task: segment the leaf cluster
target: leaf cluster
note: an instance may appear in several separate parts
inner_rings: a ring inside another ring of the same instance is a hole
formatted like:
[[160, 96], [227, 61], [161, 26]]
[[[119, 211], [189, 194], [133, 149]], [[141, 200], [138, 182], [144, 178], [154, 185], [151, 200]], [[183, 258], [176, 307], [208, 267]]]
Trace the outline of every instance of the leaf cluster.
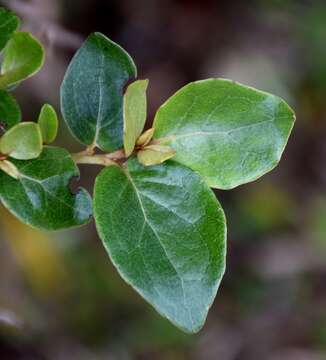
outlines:
[[[37, 122], [21, 122], [21, 111], [10, 91], [40, 69], [44, 60], [44, 49], [30, 33], [18, 31], [19, 21], [15, 15], [4, 9], [0, 9], [0, 47], [3, 51], [0, 80], [0, 116], [3, 132], [0, 143], [0, 198], [4, 205], [22, 221], [40, 229], [57, 230], [87, 223], [93, 214], [99, 235], [113, 263], [122, 277], [127, 282], [160, 313], [186, 332], [197, 332], [203, 325], [224, 273], [226, 250], [226, 219], [222, 208], [211, 189], [230, 189], [259, 178], [277, 165], [284, 150], [294, 123], [294, 113], [284, 101], [278, 97], [225, 79], [209, 79], [193, 82], [183, 87], [158, 109], [151, 128], [146, 129], [148, 80], [137, 79], [137, 69], [130, 55], [118, 45], [99, 32], [91, 34], [72, 59], [61, 86], [61, 112], [74, 138], [86, 146], [84, 151], [70, 155], [65, 149], [49, 146], [56, 138], [58, 122], [55, 110], [46, 103], [42, 108]], [[70, 179], [79, 175], [78, 164], [99, 164], [103, 166], [95, 181], [93, 198], [82, 188], [72, 195], [69, 186]]]

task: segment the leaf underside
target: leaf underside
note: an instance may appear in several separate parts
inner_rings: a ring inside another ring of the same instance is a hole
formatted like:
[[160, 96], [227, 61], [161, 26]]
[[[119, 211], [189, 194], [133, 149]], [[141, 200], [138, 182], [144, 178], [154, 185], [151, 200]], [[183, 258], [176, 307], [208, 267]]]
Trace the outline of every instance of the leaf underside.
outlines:
[[283, 100], [273, 95], [250, 88], [228, 80], [220, 79], [209, 79], [188, 84], [171, 97], [158, 111], [154, 120], [155, 133], [153, 138], [160, 139], [161, 143], [170, 145], [176, 152], [174, 160], [187, 166], [199, 172], [211, 187], [223, 189], [229, 189], [256, 179], [272, 169], [279, 162], [295, 120], [294, 113]]
[[143, 130], [146, 121], [147, 111], [147, 104], [146, 91], [148, 84], [148, 80], [137, 80], [129, 85], [124, 96], [123, 110], [124, 118], [124, 148], [126, 156], [130, 156], [134, 149], [137, 140], [141, 134]]
[[138, 151], [137, 155], [138, 161], [142, 164], [146, 166], [149, 166], [159, 164], [171, 158], [175, 155], [175, 151], [171, 148], [169, 146], [157, 145], [149, 145], [142, 150]]
[[61, 107], [64, 118], [73, 135], [82, 143], [86, 145], [96, 145], [104, 151], [111, 151], [115, 150], [123, 145], [123, 86], [128, 80], [136, 77], [136, 68], [130, 56], [118, 45], [99, 33], [92, 33], [75, 55], [69, 66], [61, 87]]
[[76, 194], [72, 194], [69, 188], [69, 182], [71, 178], [79, 176], [79, 171], [77, 167], [66, 150], [53, 147], [45, 147], [39, 158], [27, 161], [15, 160], [11, 160], [13, 164], [17, 167], [20, 173], [20, 179], [17, 181], [0, 170], [0, 198], [4, 205], [17, 217], [23, 222], [37, 228], [48, 230], [54, 230], [76, 226], [84, 224], [88, 222], [92, 212], [90, 195], [83, 189], [79, 189]]
[[169, 161], [161, 165], [148, 168], [139, 164], [136, 159], [131, 159], [125, 169], [117, 166], [111, 166], [102, 170], [96, 180], [94, 195], [94, 214], [98, 232], [114, 264], [123, 278], [163, 315], [180, 328], [188, 332], [197, 332], [203, 325], [209, 308], [212, 303], [224, 272], [226, 244], [226, 227], [224, 213], [214, 194], [197, 174], [179, 164]]

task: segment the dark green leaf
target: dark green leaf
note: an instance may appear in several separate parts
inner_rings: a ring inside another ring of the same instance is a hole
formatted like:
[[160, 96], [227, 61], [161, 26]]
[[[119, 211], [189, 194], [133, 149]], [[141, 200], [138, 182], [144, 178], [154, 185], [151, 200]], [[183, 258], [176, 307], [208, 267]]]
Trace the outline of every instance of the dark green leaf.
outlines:
[[43, 141], [44, 143], [48, 144], [52, 143], [55, 139], [57, 135], [58, 127], [58, 120], [56, 112], [52, 106], [48, 104], [45, 104], [42, 108], [39, 116], [38, 123], [40, 127], [42, 135]]
[[8, 42], [4, 50], [4, 56], [1, 69], [0, 84], [0, 88], [4, 88], [18, 83], [30, 77], [40, 70], [44, 61], [44, 51], [42, 45], [30, 33], [24, 32], [15, 32]]
[[4, 205], [16, 216], [22, 221], [34, 227], [49, 230], [55, 230], [84, 224], [88, 222], [92, 213], [90, 196], [84, 189], [80, 189], [74, 196], [69, 189], [69, 182], [71, 178], [79, 176], [79, 171], [66, 150], [53, 147], [45, 147], [39, 158], [32, 160], [25, 161], [17, 160], [11, 160], [20, 173], [19, 181], [0, 171], [0, 197]]
[[111, 151], [123, 146], [123, 85], [131, 78], [136, 77], [136, 68], [130, 56], [118, 45], [99, 33], [92, 33], [75, 55], [67, 70], [61, 89], [61, 104], [63, 116], [74, 136], [81, 142], [87, 145], [96, 145], [106, 151]]
[[1, 126], [3, 126], [5, 130], [9, 130], [12, 127], [17, 124], [21, 121], [21, 111], [19, 106], [16, 100], [7, 92], [3, 90], [0, 90], [0, 122]]
[[39, 156], [42, 150], [42, 137], [39, 125], [33, 122], [24, 122], [16, 125], [6, 132], [0, 139], [0, 152], [9, 156], [16, 159], [25, 160], [31, 159], [35, 158]]
[[10, 11], [4, 8], [0, 8], [0, 51], [4, 48], [6, 44], [14, 32], [18, 27], [20, 22], [16, 15], [14, 14]]
[[275, 167], [279, 162], [295, 120], [294, 113], [284, 101], [277, 97], [231, 81], [222, 79], [209, 79], [188, 84], [171, 97], [158, 111], [154, 120], [155, 138], [161, 138], [160, 143], [169, 145], [176, 150], [175, 160], [199, 172], [211, 187], [227, 189], [255, 180]]
[[196, 332], [201, 328], [218, 289], [219, 284], [224, 272], [226, 244], [226, 227], [224, 213], [214, 194], [197, 174], [183, 166], [170, 161], [160, 165], [147, 168], [139, 164], [136, 159], [128, 160], [127, 168], [112, 166], [105, 168], [96, 179], [94, 195], [94, 211], [97, 229], [112, 261], [124, 279], [130, 284], [165, 317], [182, 329], [188, 332]]
[[148, 85], [148, 80], [137, 80], [129, 85], [124, 96], [123, 110], [124, 124], [124, 148], [126, 156], [130, 156], [134, 149], [137, 140], [141, 134], [143, 130], [146, 121], [147, 111], [147, 103], [146, 92]]

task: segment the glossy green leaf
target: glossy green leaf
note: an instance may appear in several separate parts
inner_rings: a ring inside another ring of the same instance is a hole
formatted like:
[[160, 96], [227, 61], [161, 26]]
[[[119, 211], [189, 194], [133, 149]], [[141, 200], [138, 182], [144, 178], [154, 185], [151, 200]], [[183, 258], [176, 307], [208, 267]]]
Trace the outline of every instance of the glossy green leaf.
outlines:
[[169, 146], [157, 145], [150, 145], [139, 151], [138, 150], [137, 157], [140, 163], [146, 166], [148, 166], [160, 164], [167, 160], [171, 158], [175, 155], [175, 151], [170, 147]]
[[17, 29], [19, 26], [20, 21], [19, 20], [15, 14], [8, 10], [4, 8], [0, 8], [0, 51], [4, 48], [6, 44], [12, 35]]
[[227, 189], [255, 180], [275, 167], [279, 162], [295, 120], [294, 113], [284, 101], [277, 97], [231, 81], [222, 79], [209, 79], [188, 84], [171, 97], [158, 111], [154, 121], [155, 139], [161, 138], [160, 143], [170, 145], [176, 152], [174, 160], [187, 166], [199, 172], [211, 187]]
[[9, 130], [1, 137], [0, 142], [0, 152], [13, 158], [24, 160], [32, 159], [38, 157], [42, 150], [42, 137], [39, 125], [33, 122], [25, 122], [16, 125]]
[[55, 139], [57, 135], [58, 127], [58, 120], [56, 112], [52, 106], [48, 104], [45, 104], [42, 108], [38, 119], [38, 123], [40, 127], [42, 135], [43, 142], [47, 144], [48, 144], [52, 143]]
[[90, 197], [86, 190], [80, 188], [76, 194], [72, 194], [69, 188], [69, 183], [72, 178], [79, 176], [79, 171], [66, 150], [53, 147], [45, 147], [39, 158], [32, 160], [25, 161], [17, 160], [11, 160], [20, 172], [20, 176], [18, 180], [14, 179], [0, 170], [0, 198], [4, 205], [16, 216], [22, 221], [34, 227], [49, 230], [54, 230], [81, 225], [88, 222], [90, 218], [92, 210]]
[[18, 83], [28, 78], [36, 73], [42, 67], [44, 60], [44, 51], [42, 45], [30, 33], [24, 32], [15, 32], [8, 42], [4, 50], [4, 56], [1, 69], [0, 84], [0, 88], [4, 88]]
[[82, 143], [88, 145], [96, 145], [106, 151], [112, 151], [123, 146], [123, 87], [128, 80], [136, 77], [136, 68], [130, 56], [118, 45], [99, 33], [92, 33], [84, 44], [77, 52], [69, 66], [61, 87], [61, 107], [64, 118], [73, 135]]
[[126, 156], [130, 156], [134, 149], [137, 140], [141, 134], [143, 130], [146, 121], [147, 111], [147, 103], [146, 92], [148, 85], [148, 80], [137, 80], [129, 85], [124, 96], [123, 110], [124, 120], [124, 148]]
[[0, 90], [0, 125], [6, 130], [10, 129], [12, 127], [17, 124], [21, 121], [21, 111], [19, 106], [17, 102], [14, 97], [6, 91], [4, 90]]
[[199, 330], [204, 323], [209, 308], [213, 301], [224, 272], [226, 244], [226, 227], [224, 213], [214, 194], [208, 187], [199, 175], [184, 166], [170, 161], [154, 167], [142, 167], [135, 158], [127, 162], [127, 168], [112, 166], [105, 168], [96, 179], [94, 194], [94, 213], [98, 232], [114, 264], [123, 278], [130, 284], [165, 317], [182, 329], [191, 333]]

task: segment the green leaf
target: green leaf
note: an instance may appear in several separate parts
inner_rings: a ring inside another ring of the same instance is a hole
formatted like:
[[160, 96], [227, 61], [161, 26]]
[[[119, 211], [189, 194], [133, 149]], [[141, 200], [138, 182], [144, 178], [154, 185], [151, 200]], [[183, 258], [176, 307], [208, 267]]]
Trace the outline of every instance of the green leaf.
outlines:
[[12, 161], [19, 171], [20, 175], [18, 180], [14, 179], [0, 170], [0, 198], [4, 205], [16, 216], [22, 221], [34, 227], [47, 230], [54, 230], [76, 226], [84, 224], [88, 222], [90, 218], [92, 210], [90, 197], [86, 190], [80, 188], [75, 195], [70, 192], [69, 185], [70, 178], [79, 176], [79, 170], [72, 160], [69, 153], [63, 149], [52, 147], [45, 147], [39, 158], [27, 161], [13, 160]]
[[0, 88], [4, 88], [18, 83], [34, 75], [42, 67], [44, 60], [44, 51], [42, 46], [30, 33], [24, 32], [15, 32], [8, 42], [4, 50], [4, 56], [1, 70], [0, 83]]
[[140, 163], [146, 166], [148, 166], [160, 164], [167, 160], [171, 158], [175, 155], [175, 151], [170, 147], [169, 146], [157, 145], [150, 145], [139, 151], [138, 150], [137, 157]]
[[114, 264], [123, 278], [160, 313], [186, 332], [197, 332], [203, 325], [209, 308], [213, 301], [224, 272], [226, 244], [226, 225], [223, 211], [214, 194], [197, 174], [189, 169], [171, 161], [158, 166], [147, 168], [139, 164], [135, 158], [127, 162], [127, 168], [112, 166], [105, 168], [96, 179], [94, 194], [94, 214], [98, 232]]
[[64, 118], [73, 135], [82, 143], [88, 145], [96, 145], [105, 151], [112, 151], [123, 146], [123, 85], [131, 78], [136, 78], [136, 68], [130, 56], [118, 45], [99, 33], [92, 33], [84, 44], [77, 52], [69, 66], [61, 87], [61, 107]]
[[40, 127], [42, 135], [43, 141], [44, 143], [48, 144], [52, 143], [55, 139], [57, 135], [58, 127], [58, 120], [56, 112], [52, 106], [48, 104], [44, 104], [42, 108], [39, 116], [38, 123]]
[[33, 122], [25, 122], [16, 125], [9, 130], [1, 137], [0, 142], [0, 151], [2, 154], [9, 155], [10, 157], [22, 160], [26, 160], [35, 158], [39, 156], [42, 150], [42, 137], [39, 125]]
[[6, 44], [12, 35], [17, 29], [19, 26], [20, 22], [16, 15], [10, 11], [4, 8], [0, 8], [0, 51], [4, 48]]
[[147, 111], [147, 103], [146, 92], [148, 85], [148, 80], [137, 80], [129, 85], [126, 92], [124, 96], [123, 112], [124, 118], [124, 148], [126, 156], [130, 156], [134, 149], [136, 142], [138, 138], [141, 134], [143, 130], [146, 121]]
[[174, 160], [187, 166], [199, 172], [211, 187], [227, 189], [255, 180], [275, 167], [279, 162], [295, 120], [294, 113], [284, 101], [277, 97], [231, 81], [222, 79], [209, 79], [188, 84], [171, 97], [157, 112], [154, 122], [155, 133], [154, 137], [162, 144], [170, 145], [176, 152]]
[[21, 120], [21, 111], [19, 106], [17, 102], [14, 97], [4, 90], [0, 90], [0, 122], [1, 126], [3, 126], [5, 130], [9, 129], [20, 122]]

